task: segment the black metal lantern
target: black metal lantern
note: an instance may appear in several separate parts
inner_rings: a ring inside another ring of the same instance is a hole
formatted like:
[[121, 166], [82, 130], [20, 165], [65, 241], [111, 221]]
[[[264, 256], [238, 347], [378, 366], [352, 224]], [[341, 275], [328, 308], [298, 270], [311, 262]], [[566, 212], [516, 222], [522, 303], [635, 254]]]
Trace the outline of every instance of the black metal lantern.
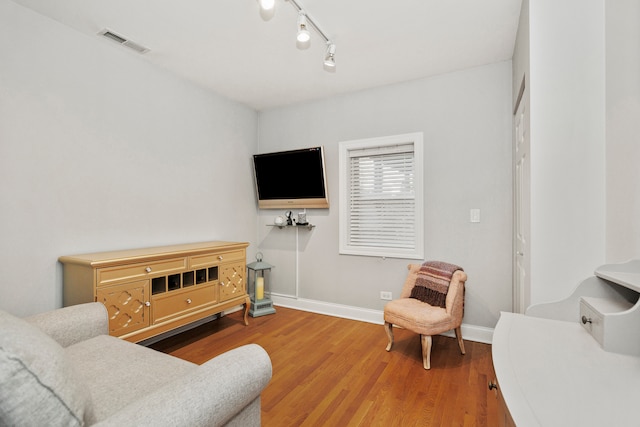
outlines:
[[253, 317], [264, 316], [262, 315], [272, 314], [276, 312], [273, 306], [273, 303], [270, 298], [265, 297], [265, 291], [269, 282], [270, 271], [273, 266], [267, 263], [262, 261], [263, 254], [259, 252], [256, 255], [256, 261], [247, 265], [248, 272], [247, 276], [249, 287], [251, 303], [249, 314]]

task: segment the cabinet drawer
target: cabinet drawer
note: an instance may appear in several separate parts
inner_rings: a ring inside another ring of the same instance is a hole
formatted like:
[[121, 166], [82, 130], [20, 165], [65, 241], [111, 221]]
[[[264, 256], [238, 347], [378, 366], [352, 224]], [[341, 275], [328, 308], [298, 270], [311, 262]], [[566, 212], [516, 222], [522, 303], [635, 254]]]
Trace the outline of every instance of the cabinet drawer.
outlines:
[[190, 257], [189, 264], [190, 268], [196, 268], [209, 265], [218, 264], [222, 262], [232, 261], [236, 261], [240, 260], [244, 261], [246, 256], [244, 250], [236, 250], [238, 251], [221, 252], [212, 254], [208, 254], [195, 256]]
[[186, 258], [176, 258], [168, 260], [155, 261], [103, 268], [97, 271], [97, 278], [98, 286], [107, 285], [116, 282], [127, 280], [137, 279], [153, 275], [170, 273], [185, 270], [187, 262]]
[[595, 298], [580, 297], [580, 321], [582, 325], [598, 342], [602, 346], [604, 346], [604, 319], [602, 313], [595, 308], [597, 305], [592, 302], [599, 299]]
[[152, 303], [154, 323], [165, 320], [166, 318], [198, 307], [206, 304], [215, 303], [217, 299], [216, 296], [216, 287], [212, 285], [202, 287], [179, 293], [154, 298], [153, 305]]

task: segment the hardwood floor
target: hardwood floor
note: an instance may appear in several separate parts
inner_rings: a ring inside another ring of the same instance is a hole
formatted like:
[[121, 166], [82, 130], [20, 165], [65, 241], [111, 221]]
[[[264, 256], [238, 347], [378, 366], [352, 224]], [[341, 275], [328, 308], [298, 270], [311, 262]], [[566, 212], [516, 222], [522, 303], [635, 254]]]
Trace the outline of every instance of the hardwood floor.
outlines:
[[419, 336], [403, 329], [394, 329], [395, 343], [390, 353], [385, 351], [387, 340], [383, 326], [277, 307], [277, 314], [249, 319], [250, 325], [244, 327], [240, 311], [149, 346], [189, 361], [200, 364], [219, 354], [246, 343], [258, 343], [270, 354], [273, 366], [273, 378], [262, 394], [262, 426], [497, 426], [497, 406], [495, 394], [487, 389], [488, 382], [492, 377], [491, 345], [465, 341], [466, 355], [461, 355], [455, 339], [441, 336], [433, 337], [431, 371], [423, 370]]

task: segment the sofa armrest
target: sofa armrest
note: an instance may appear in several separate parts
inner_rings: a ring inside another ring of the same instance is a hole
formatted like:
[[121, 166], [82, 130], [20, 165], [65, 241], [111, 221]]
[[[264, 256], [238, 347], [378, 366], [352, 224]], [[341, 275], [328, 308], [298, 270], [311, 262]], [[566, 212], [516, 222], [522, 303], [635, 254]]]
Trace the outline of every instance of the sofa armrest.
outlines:
[[[250, 344], [229, 351], [212, 359], [196, 368], [187, 375], [147, 394], [96, 425], [102, 427], [127, 425], [160, 427], [165, 426], [222, 426], [258, 397], [271, 379], [272, 371], [271, 361], [265, 350], [257, 344]], [[255, 425], [260, 427], [260, 419], [257, 419]]]
[[65, 307], [29, 317], [26, 320], [38, 327], [58, 342], [63, 347], [67, 347], [75, 343], [80, 342], [99, 335], [108, 334], [108, 315], [105, 307], [102, 303], [94, 302]]

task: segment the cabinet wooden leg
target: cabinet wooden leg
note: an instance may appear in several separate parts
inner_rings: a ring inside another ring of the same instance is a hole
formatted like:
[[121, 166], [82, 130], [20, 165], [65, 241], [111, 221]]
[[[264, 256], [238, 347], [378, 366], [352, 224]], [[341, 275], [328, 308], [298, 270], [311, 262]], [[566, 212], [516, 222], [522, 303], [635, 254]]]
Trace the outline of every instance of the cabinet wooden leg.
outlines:
[[248, 326], [249, 325], [248, 321], [248, 317], [250, 308], [250, 297], [247, 296], [245, 299], [244, 307], [245, 305], [244, 314], [244, 322], [245, 326]]
[[388, 340], [388, 344], [386, 348], [386, 351], [390, 351], [392, 347], [394, 339], [393, 334], [393, 325], [388, 322], [385, 321], [385, 326], [384, 324], [386, 335], [387, 333]]

